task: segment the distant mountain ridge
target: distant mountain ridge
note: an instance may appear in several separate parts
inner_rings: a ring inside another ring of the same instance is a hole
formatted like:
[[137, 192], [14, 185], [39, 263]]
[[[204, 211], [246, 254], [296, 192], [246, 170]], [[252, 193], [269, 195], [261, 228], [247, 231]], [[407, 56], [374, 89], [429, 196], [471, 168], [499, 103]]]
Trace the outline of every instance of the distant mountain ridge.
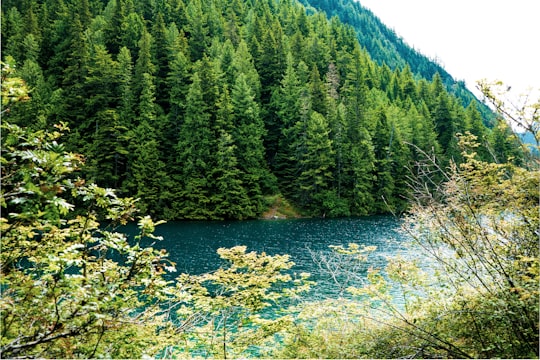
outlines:
[[486, 105], [482, 104], [466, 86], [464, 81], [454, 79], [436, 60], [431, 59], [419, 52], [409, 45], [392, 29], [387, 26], [370, 10], [362, 5], [360, 1], [352, 0], [298, 0], [305, 6], [308, 11], [323, 11], [330, 18], [336, 16], [344, 23], [353, 26], [356, 32], [360, 43], [377, 63], [387, 65], [393, 70], [397, 68], [403, 69], [407, 64], [416, 76], [430, 80], [438, 72], [448, 91], [460, 99], [465, 107], [469, 105], [471, 101], [475, 100], [479, 101], [479, 109], [483, 116], [485, 123], [489, 124], [493, 118], [493, 113]]

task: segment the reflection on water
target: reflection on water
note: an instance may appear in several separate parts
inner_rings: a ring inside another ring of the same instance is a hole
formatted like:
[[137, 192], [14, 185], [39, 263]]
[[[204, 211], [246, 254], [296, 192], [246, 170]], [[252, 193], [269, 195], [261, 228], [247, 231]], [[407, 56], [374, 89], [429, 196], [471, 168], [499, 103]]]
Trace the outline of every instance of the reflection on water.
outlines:
[[398, 230], [400, 223], [396, 218], [385, 216], [374, 216], [358, 218], [326, 219], [262, 220], [226, 222], [171, 222], [158, 227], [156, 233], [165, 238], [155, 246], [167, 249], [170, 254], [171, 260], [175, 262], [179, 273], [198, 274], [215, 270], [222, 264], [216, 252], [217, 248], [245, 245], [249, 251], [265, 252], [270, 255], [288, 254], [295, 265], [291, 270], [296, 273], [305, 272], [312, 274], [311, 279], [317, 282], [310, 294], [311, 299], [319, 299], [330, 296], [336, 296], [338, 291], [334, 283], [326, 273], [322, 273], [312, 257], [312, 252], [320, 252], [327, 255], [330, 251], [329, 245], [346, 245], [353, 243], [369, 246], [373, 245], [378, 248], [368, 259], [368, 266], [384, 268], [386, 256], [407, 251], [407, 240]]

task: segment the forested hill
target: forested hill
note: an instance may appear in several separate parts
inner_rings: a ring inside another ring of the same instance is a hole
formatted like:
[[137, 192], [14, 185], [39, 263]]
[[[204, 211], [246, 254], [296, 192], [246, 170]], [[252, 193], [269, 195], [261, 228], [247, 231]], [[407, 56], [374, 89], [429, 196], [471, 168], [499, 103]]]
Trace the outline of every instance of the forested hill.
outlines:
[[475, 102], [465, 108], [459, 98], [447, 92], [442, 77], [436, 73], [432, 79], [417, 79], [408, 65], [394, 70], [371, 60], [352, 27], [318, 12], [309, 12], [295, 0], [6, 0], [2, 2], [2, 57], [31, 88], [31, 100], [14, 105], [3, 120], [40, 130], [64, 121], [71, 129], [66, 139], [68, 148], [86, 156], [85, 176], [102, 186], [119, 189], [121, 194], [138, 198], [141, 211], [166, 219], [242, 219], [259, 217], [268, 205], [268, 199], [280, 195], [309, 215], [324, 216], [362, 215], [403, 209], [406, 204], [408, 167], [422, 158], [421, 152], [435, 153], [441, 161], [460, 158], [456, 134], [469, 131], [479, 138], [478, 157], [502, 160], [516, 156], [507, 127], [485, 128]]
[[[474, 94], [468, 89], [463, 81], [454, 79], [436, 60], [430, 59], [410, 46], [393, 30], [389, 28], [376, 16], [368, 9], [362, 6], [361, 1], [355, 0], [300, 0], [309, 9], [324, 11], [330, 17], [337, 16], [341, 21], [354, 27], [360, 42], [374, 60], [380, 64], [386, 64], [392, 69], [402, 69], [408, 65], [414, 74], [425, 79], [431, 79], [438, 72], [448, 91], [462, 100], [464, 107], [476, 99]], [[493, 113], [485, 104], [479, 104], [479, 109], [483, 115], [485, 123], [489, 123], [493, 118]]]

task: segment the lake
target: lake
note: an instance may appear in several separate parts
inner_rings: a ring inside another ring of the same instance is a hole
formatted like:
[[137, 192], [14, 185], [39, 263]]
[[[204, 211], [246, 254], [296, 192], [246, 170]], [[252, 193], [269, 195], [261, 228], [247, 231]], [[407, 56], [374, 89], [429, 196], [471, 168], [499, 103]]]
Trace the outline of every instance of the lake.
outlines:
[[367, 217], [331, 219], [301, 219], [210, 222], [205, 221], [171, 222], [157, 227], [156, 234], [165, 238], [154, 246], [168, 250], [171, 259], [176, 265], [178, 273], [199, 274], [215, 270], [222, 264], [216, 250], [221, 247], [231, 247], [244, 244], [249, 251], [265, 252], [270, 255], [288, 254], [295, 265], [290, 271], [298, 273], [305, 272], [312, 274], [311, 279], [317, 282], [309, 294], [310, 301], [339, 296], [339, 289], [328, 274], [321, 270], [313, 258], [312, 253], [324, 256], [330, 255], [329, 245], [341, 245], [346, 246], [350, 243], [377, 247], [376, 251], [369, 257], [366, 266], [385, 267], [386, 257], [403, 252], [407, 258], [409, 240], [398, 231], [400, 224], [400, 220], [390, 216], [371, 216]]

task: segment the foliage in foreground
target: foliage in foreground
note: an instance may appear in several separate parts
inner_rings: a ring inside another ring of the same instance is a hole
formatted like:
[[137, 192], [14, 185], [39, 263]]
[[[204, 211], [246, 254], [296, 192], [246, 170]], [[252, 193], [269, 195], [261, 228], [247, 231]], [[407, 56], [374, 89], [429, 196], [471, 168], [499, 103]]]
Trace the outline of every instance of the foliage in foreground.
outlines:
[[241, 354], [251, 345], [262, 343], [291, 322], [287, 316], [267, 319], [257, 315], [264, 309], [305, 289], [305, 278], [295, 279], [283, 273], [293, 265], [286, 256], [272, 256], [246, 251], [245, 246], [219, 250], [220, 256], [230, 264], [214, 272], [198, 276], [180, 275], [175, 284], [164, 276], [176, 269], [168, 260], [166, 251], [153, 247], [160, 238], [153, 234], [156, 223], [146, 216], [138, 220], [139, 233], [131, 238], [111, 228], [116, 224], [125, 224], [135, 216], [134, 200], [118, 198], [112, 190], [101, 188], [73, 175], [82, 163], [80, 155], [67, 153], [56, 140], [60, 133], [31, 132], [5, 122], [2, 126], [2, 216], [0, 224], [2, 233], [0, 322], [1, 326], [0, 353], [3, 357], [92, 358], [96, 357], [135, 358], [160, 354], [206, 354], [226, 357], [228, 353]]
[[284, 272], [294, 265], [289, 259], [289, 255], [279, 255], [271, 256], [264, 253], [258, 254], [254, 252], [246, 253], [246, 246], [237, 246], [230, 249], [219, 249], [218, 254], [228, 263], [214, 272], [196, 276], [184, 274], [178, 280], [190, 294], [177, 313], [180, 319], [191, 322], [195, 325], [185, 333], [183, 345], [169, 349], [171, 354], [181, 357], [197, 355], [205, 357], [220, 358], [262, 355], [266, 348], [276, 346], [274, 336], [292, 326], [294, 318], [282, 309], [299, 298], [300, 294], [309, 289], [308, 274], [302, 273], [297, 279]]
[[272, 256], [246, 251], [245, 246], [219, 250], [220, 257], [228, 263], [215, 272], [197, 276], [181, 275], [174, 282], [165, 275], [175, 271], [174, 264], [168, 261], [166, 251], [153, 247], [161, 238], [152, 234], [156, 224], [148, 217], [139, 217], [137, 234], [130, 237], [113, 229], [116, 224], [125, 224], [135, 216], [134, 199], [116, 197], [114, 190], [101, 188], [75, 175], [83, 160], [80, 155], [65, 152], [63, 146], [56, 141], [62, 133], [33, 132], [8, 123], [2, 123], [2, 215], [0, 222], [2, 235], [0, 261], [2, 297], [0, 301], [1, 317], [0, 356], [6, 357], [87, 358], [107, 357], [118, 358], [137, 358], [162, 354], [207, 354], [226, 357], [228, 353], [241, 354], [248, 346], [264, 342], [291, 322], [287, 316], [266, 319], [256, 315], [266, 308], [305, 289], [305, 278], [294, 279], [283, 273], [293, 265], [286, 256]]
[[[305, 307], [301, 315], [307, 324], [291, 336], [285, 350], [278, 355], [286, 357], [356, 358], [360, 357], [377, 358], [418, 357], [443, 358], [537, 358], [539, 345], [539, 294], [538, 287], [540, 279], [538, 233], [540, 226], [538, 196], [539, 181], [537, 169], [528, 170], [508, 164], [485, 163], [476, 159], [474, 151], [470, 150], [463, 153], [467, 161], [459, 167], [455, 166], [444, 172], [447, 181], [434, 191], [426, 190], [425, 183], [417, 183], [414, 188], [417, 199], [403, 225], [403, 231], [410, 235], [419, 249], [419, 258], [413, 261], [397, 258], [390, 259], [386, 270], [370, 269], [362, 287], [347, 289], [358, 299]], [[365, 260], [364, 248], [336, 249], [341, 254], [348, 254], [353, 261], [344, 262], [340, 272], [345, 273]], [[474, 137], [463, 136], [460, 144], [474, 148]], [[396, 293], [403, 295], [396, 302]], [[430, 164], [430, 172], [437, 165]]]
[[[167, 342], [167, 328], [156, 331], [162, 324], [161, 318], [164, 314], [159, 304], [168, 297], [168, 284], [161, 275], [166, 271], [175, 270], [167, 261], [165, 253], [144, 244], [144, 239], [158, 240], [152, 234], [155, 225], [148, 216], [139, 219], [139, 234], [129, 241], [126, 235], [105, 229], [100, 222], [124, 224], [134, 216], [134, 199], [119, 199], [112, 190], [97, 187], [72, 174], [83, 164], [80, 155], [67, 153], [56, 140], [60, 133], [28, 132], [16, 126], [2, 123], [2, 202], [3, 212], [1, 220], [2, 244], [1, 258], [2, 314], [0, 319], [2, 327], [1, 351], [2, 357], [75, 357], [82, 356], [139, 357], [144, 353], [151, 353]], [[147, 339], [143, 344], [133, 343], [134, 334]]]
[[510, 163], [507, 158], [498, 158], [492, 153], [498, 163], [490, 163], [480, 160], [475, 136], [468, 133], [459, 137], [464, 162], [459, 165], [451, 163], [449, 167], [440, 167], [435, 158], [426, 154], [426, 161], [418, 163], [411, 181], [411, 208], [402, 228], [412, 239], [418, 254], [416, 259], [389, 258], [386, 270], [370, 269], [365, 279], [357, 271], [365, 260], [367, 249], [355, 245], [334, 248], [336, 256], [330, 260], [321, 258], [334, 273], [348, 274], [340, 278], [363, 280], [364, 284], [358, 288], [349, 286], [348, 291], [357, 298], [351, 301], [328, 302], [306, 306], [298, 316], [306, 323], [287, 338], [285, 348], [277, 354], [283, 357], [366, 358], [539, 358], [539, 295], [540, 273], [538, 240], [540, 224], [538, 163], [539, 134], [538, 121], [540, 102], [533, 102], [526, 96], [516, 103], [509, 101], [502, 82], [488, 83], [482, 80], [478, 87], [507, 122], [530, 133], [535, 143], [522, 167]]
[[[175, 271], [174, 264], [167, 259], [167, 252], [153, 247], [161, 238], [153, 235], [156, 224], [147, 216], [138, 218], [138, 233], [132, 236], [116, 231], [114, 227], [133, 221], [136, 211], [134, 198], [118, 198], [113, 190], [99, 187], [79, 176], [84, 160], [81, 155], [67, 152], [59, 140], [66, 127], [59, 124], [53, 132], [22, 128], [5, 120], [1, 124], [1, 204], [0, 301], [0, 357], [88, 358], [101, 357], [124, 358], [178, 354], [182, 357], [200, 353], [226, 357], [228, 353], [241, 354], [251, 345], [260, 344], [290, 323], [290, 319], [285, 316], [266, 319], [257, 315], [266, 308], [307, 289], [306, 275], [296, 280], [283, 273], [293, 265], [286, 256], [272, 256], [246, 251], [245, 246], [219, 250], [220, 257], [228, 264], [214, 272], [198, 276], [180, 275], [173, 284], [169, 274]], [[2, 111], [8, 113], [13, 103], [27, 100], [28, 91], [24, 82], [13, 74], [13, 69], [6, 65], [2, 69]]]

